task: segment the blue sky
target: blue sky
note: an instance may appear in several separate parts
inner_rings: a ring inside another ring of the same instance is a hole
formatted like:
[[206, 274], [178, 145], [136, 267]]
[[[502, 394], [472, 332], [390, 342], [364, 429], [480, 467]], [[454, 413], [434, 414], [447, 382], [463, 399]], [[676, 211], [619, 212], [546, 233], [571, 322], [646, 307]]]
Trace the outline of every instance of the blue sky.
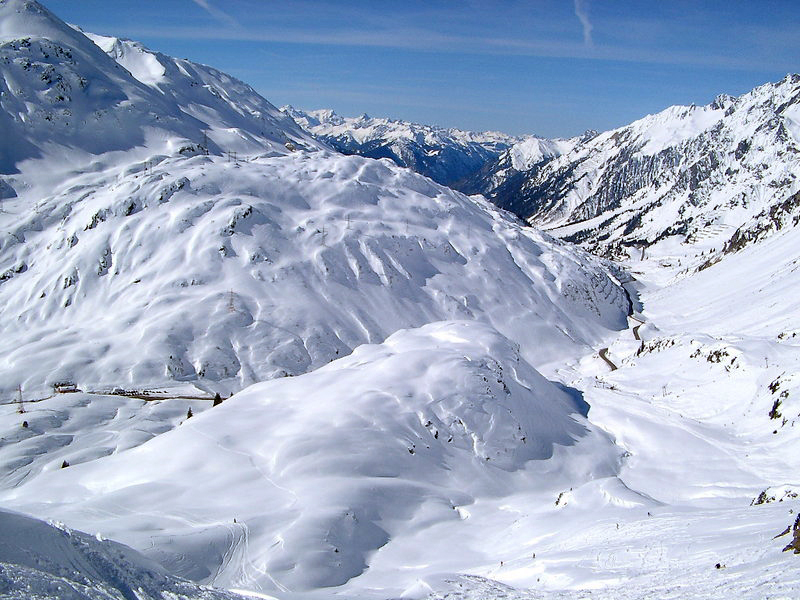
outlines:
[[529, 1], [427, 0], [322, 1], [318, 0], [43, 0], [44, 4], [63, 19], [94, 32], [136, 39], [157, 50], [214, 66], [244, 80], [276, 105], [291, 104], [303, 108], [331, 108], [344, 115], [370, 114], [475, 130], [495, 130], [551, 136], [571, 136], [589, 129], [606, 130], [675, 104], [708, 103], [719, 93], [738, 95], [756, 86], [800, 70], [800, 1], [534, 0]]

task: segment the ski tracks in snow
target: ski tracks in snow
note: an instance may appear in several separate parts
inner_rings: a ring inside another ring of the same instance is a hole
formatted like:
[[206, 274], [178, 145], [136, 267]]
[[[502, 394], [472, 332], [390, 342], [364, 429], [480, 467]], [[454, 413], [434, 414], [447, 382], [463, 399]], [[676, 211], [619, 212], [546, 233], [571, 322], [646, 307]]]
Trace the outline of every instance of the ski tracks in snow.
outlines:
[[[265, 570], [256, 565], [250, 557], [250, 531], [245, 521], [238, 521], [234, 518], [234, 523], [219, 523], [229, 529], [231, 542], [211, 582], [216, 585], [220, 577], [225, 577], [229, 580], [227, 588], [231, 585], [239, 586], [246, 585], [257, 586], [257, 579], [251, 574], [254, 572], [269, 579], [275, 585], [276, 589], [282, 592], [290, 592], [290, 590], [277, 581]], [[225, 446], [195, 426], [189, 424], [190, 428], [199, 435], [211, 441], [221, 450], [244, 457], [266, 482], [275, 488], [289, 495], [292, 499], [290, 506], [295, 506], [300, 500], [295, 492], [276, 483], [257, 463], [251, 455]], [[227, 571], [231, 565], [238, 565], [239, 574], [237, 578]], [[282, 539], [277, 539], [273, 546], [282, 543]]]

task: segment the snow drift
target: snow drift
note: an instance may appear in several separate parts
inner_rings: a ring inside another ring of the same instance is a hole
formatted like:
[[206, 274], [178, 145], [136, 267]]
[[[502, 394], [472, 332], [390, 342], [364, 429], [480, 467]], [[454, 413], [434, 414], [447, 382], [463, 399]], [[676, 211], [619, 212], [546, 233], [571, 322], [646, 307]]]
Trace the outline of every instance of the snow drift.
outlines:
[[231, 600], [240, 596], [202, 587], [169, 575], [160, 566], [131, 549], [115, 542], [108, 541], [66, 528], [62, 525], [55, 526], [20, 514], [0, 510], [0, 531], [4, 532], [0, 539], [0, 595], [7, 600], [25, 600], [50, 598], [92, 600], [162, 600], [166, 595], [175, 600]]

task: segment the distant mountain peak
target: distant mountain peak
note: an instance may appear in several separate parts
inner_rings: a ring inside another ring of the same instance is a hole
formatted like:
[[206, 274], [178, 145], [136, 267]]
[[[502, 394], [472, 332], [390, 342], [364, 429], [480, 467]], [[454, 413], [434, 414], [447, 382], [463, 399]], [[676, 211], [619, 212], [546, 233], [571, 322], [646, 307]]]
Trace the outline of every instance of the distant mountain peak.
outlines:
[[[800, 76], [791, 73], [778, 82], [766, 83], [738, 97], [722, 94], [706, 105], [675, 105], [617, 129], [577, 139], [573, 147], [550, 160], [526, 164], [518, 160], [511, 172], [501, 158], [486, 175], [481, 191], [503, 207], [532, 222], [550, 227], [571, 241], [583, 243], [595, 251], [622, 255], [626, 246], [652, 244], [675, 235], [691, 241], [710, 224], [732, 232], [793, 196], [800, 188]], [[742, 240], [762, 237], [742, 234], [732, 246], [738, 247]], [[762, 232], [768, 224], [751, 225]]]
[[215, 69], [148, 50], [137, 42], [86, 33], [68, 25], [33, 0], [8, 0], [0, 3], [0, 125], [4, 134], [0, 140], [0, 173], [15, 173], [21, 161], [68, 149], [74, 160], [93, 161], [93, 156], [110, 151], [149, 147], [151, 152], [171, 155], [186, 148], [203, 149], [219, 154], [231, 150], [239, 153], [286, 152], [286, 141], [297, 147], [321, 147], [310, 136], [247, 85]]
[[374, 158], [389, 158], [399, 165], [410, 168], [443, 184], [460, 189], [488, 163], [496, 159], [501, 153], [517, 143], [529, 139], [540, 139], [529, 136], [521, 137], [495, 132], [476, 132], [417, 123], [396, 119], [372, 117], [365, 113], [355, 117], [343, 117], [330, 109], [305, 111], [285, 105], [281, 110], [290, 116], [307, 131], [323, 142], [344, 154], [353, 154]]

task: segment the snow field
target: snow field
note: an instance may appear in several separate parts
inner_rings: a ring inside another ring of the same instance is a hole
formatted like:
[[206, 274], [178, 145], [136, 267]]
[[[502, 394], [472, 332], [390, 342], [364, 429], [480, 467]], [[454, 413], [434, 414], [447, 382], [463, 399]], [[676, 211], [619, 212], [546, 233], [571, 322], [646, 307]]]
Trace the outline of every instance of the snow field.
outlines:
[[[370, 561], [374, 553], [408, 552], [405, 539], [446, 539], [474, 519], [480, 532], [486, 525], [483, 503], [494, 507], [522, 489], [554, 496], [553, 485], [615, 475], [620, 459], [610, 439], [593, 429], [582, 415], [587, 407], [575, 396], [548, 382], [521, 358], [516, 346], [486, 325], [464, 321], [438, 323], [394, 334], [383, 345], [359, 347], [353, 354], [305, 375], [257, 384], [212, 409], [133, 449], [24, 483], [2, 493], [3, 504], [50, 516], [128, 543], [182, 576], [226, 586], [267, 592], [298, 591], [344, 584], [364, 572], [399, 591], [414, 580], [402, 577], [395, 582], [396, 565]], [[474, 547], [450, 557], [417, 548], [423, 566], [411, 569], [414, 576], [467, 562], [484, 553], [476, 530]]]
[[[590, 406], [589, 421], [609, 434], [624, 454], [617, 481], [641, 498], [639, 503], [617, 504], [617, 513], [609, 509], [589, 510], [579, 499], [589, 497], [606, 483], [596, 480], [562, 496], [565, 511], [574, 510], [567, 527], [553, 527], [551, 549], [563, 562], [544, 568], [539, 583], [552, 589], [552, 597], [589, 598], [683, 597], [724, 598], [734, 593], [747, 598], [793, 598], [800, 583], [800, 566], [792, 554], [781, 552], [790, 536], [777, 537], [794, 521], [800, 505], [797, 501], [800, 411], [796, 374], [800, 355], [791, 329], [787, 329], [794, 300], [791, 268], [796, 246], [796, 233], [788, 230], [691, 276], [673, 266], [661, 267], [665, 255], [678, 256], [676, 244], [655, 246], [645, 261], [630, 261], [638, 276], [645, 323], [638, 330], [642, 341], [635, 340], [631, 331], [621, 332], [609, 346], [609, 357], [621, 368], [612, 372], [594, 353], [559, 375], [579, 389]], [[487, 582], [467, 582], [463, 597], [479, 597]], [[506, 589], [507, 597], [524, 597], [524, 593]], [[518, 580], [488, 575], [510, 584]], [[584, 591], [557, 592], [574, 586]], [[767, 504], [757, 504], [762, 492]]]
[[185, 420], [189, 409], [198, 414], [211, 406], [211, 400], [192, 400], [179, 397], [167, 400], [144, 400], [117, 395], [79, 393], [57, 394], [43, 399], [23, 398], [23, 412], [19, 414], [19, 402], [3, 404], [0, 408], [0, 463], [2, 470], [0, 485], [4, 488], [12, 488], [26, 481], [59, 469], [64, 461], [73, 466], [135, 447], [177, 426]]

